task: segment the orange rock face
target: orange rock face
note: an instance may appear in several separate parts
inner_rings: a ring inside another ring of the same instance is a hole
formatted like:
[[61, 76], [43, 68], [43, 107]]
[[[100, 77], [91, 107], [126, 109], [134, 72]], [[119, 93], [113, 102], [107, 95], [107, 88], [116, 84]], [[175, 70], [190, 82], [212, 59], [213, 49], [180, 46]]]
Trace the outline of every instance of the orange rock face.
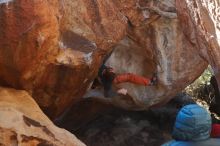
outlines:
[[7, 146], [11, 145], [32, 146], [42, 145], [67, 146], [86, 146], [81, 142], [73, 135], [67, 131], [63, 129], [57, 127], [47, 118], [36, 103], [29, 94], [25, 91], [18, 90], [0, 87], [0, 141], [1, 145], [7, 145]]
[[[132, 0], [128, 1], [122, 0], [64, 0], [40, 0], [36, 1], [10, 0], [0, 2], [0, 85], [12, 87], [18, 89], [25, 89], [31, 94], [43, 110], [52, 118], [54, 118], [61, 114], [64, 110], [81, 99], [86, 92], [85, 97], [93, 97], [98, 95], [88, 93], [91, 83], [97, 75], [98, 69], [102, 61], [109, 52], [114, 48], [112, 55], [108, 60], [107, 64], [115, 68], [117, 73], [129, 72], [138, 74], [143, 76], [150, 77], [155, 73], [157, 74], [159, 81], [157, 85], [152, 87], [145, 87], [129, 84], [121, 84], [120, 86], [128, 89], [129, 93], [127, 97], [118, 96], [112, 99], [104, 99], [105, 102], [111, 103], [123, 108], [136, 110], [145, 109], [157, 104], [165, 103], [174, 95], [183, 89], [198, 77], [207, 66], [209, 62], [214, 69], [216, 75], [218, 76], [219, 56], [219, 4], [217, 0], [213, 0], [211, 6], [204, 0], [198, 0], [191, 2], [187, 0], [183, 1], [168, 0], [160, 1], [148, 0]], [[103, 100], [102, 93], [97, 96]]]
[[187, 37], [188, 39], [201, 56], [210, 64], [213, 70], [219, 85], [220, 85], [220, 2], [217, 0], [212, 0], [208, 1], [202, 0], [197, 0], [191, 1], [187, 0], [181, 1], [182, 0], [177, 0], [176, 2], [178, 13], [179, 19], [183, 28], [184, 33]]
[[[13, 87], [19, 89], [24, 89], [28, 91], [50, 117], [55, 117], [67, 107], [80, 98], [88, 87], [96, 75], [101, 60], [110, 47], [124, 35], [126, 27], [126, 22], [112, 2], [105, 2], [101, 0], [96, 2], [91, 0], [91, 2], [78, 0], [76, 1], [65, 1], [52, 0], [46, 1], [42, 0], [36, 1], [30, 1], [17, 0], [5, 2], [0, 4], [0, 68], [0, 81], [1, 85]], [[118, 27], [112, 27], [113, 24]], [[109, 9], [105, 9], [108, 5]]]

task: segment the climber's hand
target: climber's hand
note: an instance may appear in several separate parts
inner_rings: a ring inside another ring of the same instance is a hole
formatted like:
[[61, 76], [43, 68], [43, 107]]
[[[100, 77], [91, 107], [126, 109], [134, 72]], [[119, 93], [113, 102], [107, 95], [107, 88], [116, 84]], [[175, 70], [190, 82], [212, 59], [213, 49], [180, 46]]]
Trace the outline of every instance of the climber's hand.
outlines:
[[127, 89], [123, 88], [122, 88], [118, 90], [117, 91], [118, 94], [126, 95], [127, 93]]
[[149, 85], [152, 86], [157, 84], [158, 80], [156, 74], [154, 74], [153, 77], [152, 77]]

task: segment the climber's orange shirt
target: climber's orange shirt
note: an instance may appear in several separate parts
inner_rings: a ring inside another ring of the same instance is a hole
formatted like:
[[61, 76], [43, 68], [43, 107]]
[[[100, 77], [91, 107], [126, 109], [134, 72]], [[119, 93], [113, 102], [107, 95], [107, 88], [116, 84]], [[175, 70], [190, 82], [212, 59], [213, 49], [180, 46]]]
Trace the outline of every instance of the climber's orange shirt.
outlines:
[[130, 73], [124, 73], [126, 74], [121, 74], [116, 76], [113, 82], [116, 84], [127, 82], [130, 82], [135, 84], [144, 85], [146, 86], [150, 84], [150, 80], [151, 79], [140, 76]]

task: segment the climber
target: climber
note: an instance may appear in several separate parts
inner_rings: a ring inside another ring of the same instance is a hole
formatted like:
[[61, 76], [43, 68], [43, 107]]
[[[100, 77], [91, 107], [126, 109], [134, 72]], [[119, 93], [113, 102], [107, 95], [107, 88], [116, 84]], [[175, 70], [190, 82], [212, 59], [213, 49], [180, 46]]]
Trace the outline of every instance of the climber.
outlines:
[[145, 86], [151, 85], [155, 85], [157, 81], [155, 74], [151, 79], [140, 76], [130, 73], [120, 74], [116, 75], [116, 74], [113, 70], [113, 68], [103, 65], [102, 65], [99, 70], [98, 76], [101, 81], [101, 82], [104, 87], [104, 96], [107, 97], [112, 97], [116, 95], [116, 94], [120, 94], [125, 95], [127, 94], [127, 89], [122, 88], [122, 89], [117, 90], [117, 93], [112, 90], [112, 84], [117, 84], [121, 83], [128, 82]]
[[207, 110], [200, 106], [196, 104], [191, 104], [187, 105], [182, 108], [181, 109], [177, 115], [172, 135], [174, 139], [161, 146], [219, 146], [220, 144], [220, 139], [218, 138], [210, 138], [211, 126], [212, 120], [211, 122], [211, 117]]

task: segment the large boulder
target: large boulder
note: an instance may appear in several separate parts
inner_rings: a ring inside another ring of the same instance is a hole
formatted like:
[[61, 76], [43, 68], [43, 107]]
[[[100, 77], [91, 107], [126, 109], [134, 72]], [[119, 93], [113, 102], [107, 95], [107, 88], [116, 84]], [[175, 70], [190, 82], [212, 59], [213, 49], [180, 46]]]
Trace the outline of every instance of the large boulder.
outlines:
[[9, 0], [0, 1], [0, 85], [9, 86], [14, 88], [27, 90], [35, 99], [44, 111], [52, 118], [60, 114], [64, 109], [80, 99], [95, 77], [103, 57], [115, 43], [123, 37], [125, 33], [127, 20], [120, 12], [113, 2], [100, 0], [96, 1], [90, 0], [73, 0], [50, 0], [46, 1], [42, 0], [37, 1]]
[[6, 88], [0, 87], [0, 144], [9, 146], [13, 145], [26, 146], [48, 145], [59, 146], [86, 146], [77, 139], [74, 135], [63, 129], [56, 127], [47, 117], [41, 110], [37, 104], [29, 94], [25, 91]]
[[[219, 4], [217, 0], [213, 0], [211, 5], [203, 0], [188, 1], [163, 0], [159, 1], [151, 0], [129, 0], [131, 1], [120, 0], [116, 1], [112, 0], [52, 0], [42, 1], [5, 0], [0, 2], [0, 85], [12, 87], [18, 89], [24, 89], [30, 93], [49, 117], [54, 118], [61, 114], [68, 107], [82, 99], [83, 94], [87, 93], [85, 97], [93, 97], [98, 95], [100, 100], [128, 109], [137, 110], [147, 109], [152, 106], [165, 103], [178, 92], [183, 89], [197, 78], [202, 73], [209, 63], [212, 65], [218, 80], [219, 52]], [[151, 77], [155, 73], [157, 74], [159, 81], [157, 85], [152, 87], [145, 87], [129, 84], [122, 84], [119, 86], [129, 89], [128, 96], [123, 97], [119, 96], [112, 99], [104, 99], [100, 89], [97, 91], [101, 94], [89, 94], [90, 86], [97, 74], [98, 69], [106, 55], [114, 48], [112, 55], [108, 58], [106, 63], [115, 68], [117, 73], [132, 72], [147, 77]]]
[[187, 38], [196, 50], [199, 55], [210, 64], [213, 70], [218, 83], [220, 86], [220, 4], [219, 0], [208, 0], [210, 1], [202, 0], [192, 0], [194, 1], [186, 0], [176, 0], [176, 5], [178, 13], [178, 18], [181, 24], [183, 31]]
[[[157, 86], [150, 86], [146, 87], [128, 83], [122, 84], [118, 87], [128, 89], [128, 96], [116, 96], [111, 102], [113, 104], [126, 109], [139, 110], [147, 109], [152, 106], [159, 106], [166, 103], [177, 93], [184, 89], [188, 85], [192, 83], [197, 77], [199, 77], [207, 66], [207, 62], [200, 55], [188, 38], [184, 33], [181, 23], [177, 16], [175, 1], [174, 0], [154, 1], [153, 0], [149, 1], [139, 0], [141, 1], [133, 1], [133, 5], [130, 1], [130, 5], [126, 5], [126, 8], [123, 12], [127, 15], [129, 23], [128, 34], [115, 46], [112, 54], [106, 63], [114, 68], [117, 73], [122, 73], [129, 72], [151, 78], [155, 72], [159, 80]], [[100, 96], [100, 94], [95, 94], [91, 92], [91, 96], [95, 95]], [[108, 103], [108, 98], [103, 101]], [[126, 13], [131, 11], [134, 11], [133, 13]], [[136, 11], [135, 15], [136, 17], [133, 16]], [[85, 96], [90, 96], [89, 94]]]

